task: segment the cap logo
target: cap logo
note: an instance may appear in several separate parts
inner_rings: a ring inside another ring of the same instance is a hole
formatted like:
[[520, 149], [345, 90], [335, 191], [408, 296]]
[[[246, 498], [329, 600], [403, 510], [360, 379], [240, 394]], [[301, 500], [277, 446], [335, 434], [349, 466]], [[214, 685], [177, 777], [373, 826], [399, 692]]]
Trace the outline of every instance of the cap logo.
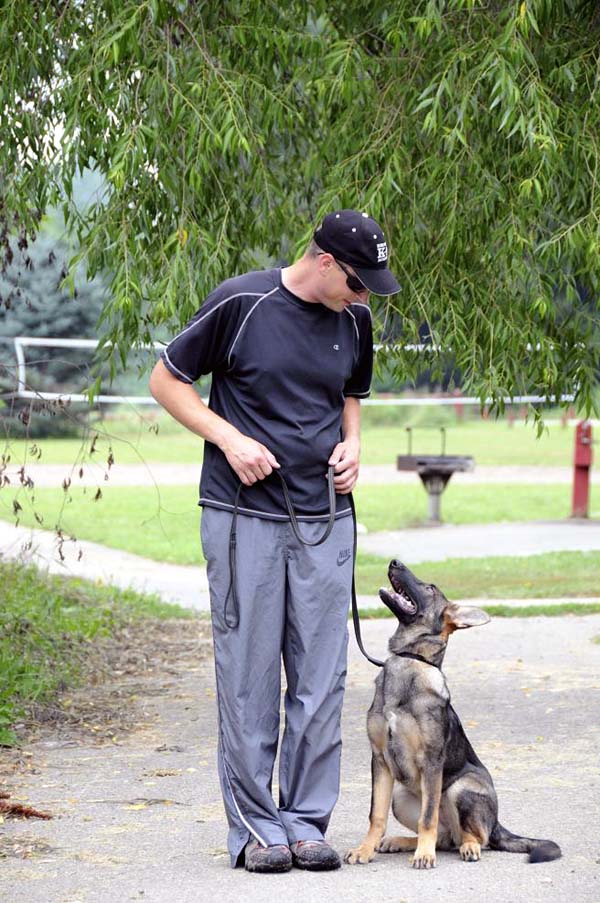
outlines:
[[383, 261], [387, 261], [388, 257], [387, 243], [383, 242], [376, 245], [377, 248], [378, 258], [377, 257], [378, 262]]

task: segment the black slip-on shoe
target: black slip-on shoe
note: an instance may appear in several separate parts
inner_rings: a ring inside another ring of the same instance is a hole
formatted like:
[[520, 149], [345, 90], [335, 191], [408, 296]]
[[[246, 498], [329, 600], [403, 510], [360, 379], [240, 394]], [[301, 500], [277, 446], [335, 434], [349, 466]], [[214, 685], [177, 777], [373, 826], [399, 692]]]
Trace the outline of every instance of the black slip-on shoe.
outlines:
[[341, 859], [335, 850], [325, 841], [316, 841], [308, 840], [292, 843], [290, 846], [292, 857], [293, 865], [298, 868], [308, 870], [318, 871], [335, 870], [341, 867]]
[[263, 873], [275, 873], [286, 872], [292, 869], [292, 855], [288, 846], [283, 844], [273, 845], [265, 847], [261, 846], [256, 840], [252, 839], [246, 844], [245, 851], [245, 869], [250, 872]]

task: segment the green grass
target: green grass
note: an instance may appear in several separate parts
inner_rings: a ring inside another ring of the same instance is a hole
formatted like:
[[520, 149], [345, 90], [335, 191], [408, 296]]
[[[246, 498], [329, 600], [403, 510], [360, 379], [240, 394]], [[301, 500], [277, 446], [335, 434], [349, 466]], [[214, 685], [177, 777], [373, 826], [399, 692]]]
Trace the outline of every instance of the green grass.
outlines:
[[[563, 603], [551, 605], [513, 606], [486, 604], [482, 606], [491, 617], [519, 618], [528, 617], [559, 617], [567, 615], [583, 616], [593, 614], [600, 614], [600, 603]], [[394, 617], [384, 605], [381, 609], [359, 609], [360, 619], [377, 619]], [[600, 643], [600, 637], [596, 637], [591, 642]]]
[[47, 701], [59, 689], [75, 685], [79, 682], [86, 656], [87, 644], [96, 637], [109, 635], [130, 621], [147, 617], [160, 618], [192, 618], [195, 614], [187, 609], [161, 602], [157, 597], [101, 586], [79, 579], [42, 575], [35, 568], [0, 561], [0, 578], [2, 582], [2, 606], [0, 610], [0, 745], [12, 745], [17, 741], [11, 726], [29, 703]]
[[9, 440], [2, 452], [11, 454], [11, 460], [20, 464], [37, 460], [35, 452], [41, 450], [40, 461], [51, 464], [59, 463], [83, 465], [90, 461], [106, 464], [111, 449], [116, 462], [125, 464], [149, 462], [180, 463], [193, 463], [202, 461], [203, 440], [191, 433], [167, 415], [152, 412], [135, 419], [131, 416], [109, 418], [82, 432], [81, 438], [63, 439], [40, 439], [35, 442], [20, 440]]
[[[62, 490], [40, 489], [33, 492], [22, 490], [16, 495], [23, 509], [18, 516], [22, 525], [53, 530], [58, 523], [65, 533], [79, 540], [88, 540], [159, 561], [181, 564], [198, 564], [203, 562], [199, 536], [200, 509], [197, 505], [197, 488], [170, 487], [160, 490], [150, 487], [107, 487], [102, 488], [102, 498], [94, 502], [95, 489], [74, 488], [67, 496]], [[12, 497], [5, 488], [0, 494], [0, 518], [14, 521], [12, 514]], [[35, 513], [44, 520], [41, 525], [35, 518]]]
[[553, 605], [513, 606], [485, 604], [485, 611], [492, 617], [535, 617], [539, 616], [550, 617], [558, 617], [564, 615], [570, 615], [583, 616], [593, 614], [600, 614], [600, 603], [570, 603], [566, 602]]
[[[197, 564], [202, 560], [199, 539], [200, 509], [196, 506], [197, 492], [195, 487], [170, 486], [158, 490], [154, 487], [111, 487], [109, 483], [102, 487], [102, 498], [94, 502], [95, 489], [72, 488], [67, 495], [60, 489], [15, 490], [6, 486], [0, 493], [0, 519], [13, 520], [13, 500], [17, 499], [23, 510], [18, 513], [22, 525], [52, 529], [58, 524], [68, 534], [157, 560], [182, 564]], [[570, 487], [566, 485], [478, 485], [471, 486], [450, 486], [443, 497], [442, 514], [445, 522], [458, 524], [532, 520], [559, 519], [566, 517], [570, 509]], [[396, 484], [360, 487], [355, 494], [358, 519], [369, 531], [394, 530], [423, 523], [427, 516], [427, 495], [420, 485]], [[592, 492], [592, 512], [600, 509], [600, 490], [596, 486]], [[35, 513], [44, 520], [41, 524], [35, 518]]]
[[[200, 509], [196, 506], [196, 487], [164, 487], [160, 491], [153, 487], [112, 487], [108, 484], [102, 488], [102, 498], [94, 502], [95, 489], [73, 488], [66, 494], [60, 489], [15, 490], [7, 486], [0, 494], [0, 519], [13, 520], [13, 500], [17, 499], [23, 510], [18, 513], [21, 524], [52, 529], [58, 524], [69, 534], [158, 560], [182, 564], [197, 564], [200, 556], [198, 536]], [[479, 484], [472, 486], [450, 486], [443, 497], [442, 510], [444, 522], [458, 524], [562, 519], [570, 513], [570, 486]], [[361, 487], [355, 493], [358, 520], [370, 531], [393, 530], [423, 524], [427, 515], [427, 496], [421, 485], [396, 484]], [[593, 486], [591, 498], [592, 514], [600, 507], [600, 490]], [[41, 525], [35, 518], [35, 513], [44, 520]]]
[[[570, 515], [571, 497], [571, 485], [517, 484], [477, 484], [470, 486], [450, 483], [442, 497], [441, 510], [444, 524], [478, 524], [516, 521], [561, 519]], [[415, 484], [405, 484], [358, 486], [354, 494], [358, 520], [370, 531], [394, 530], [423, 524], [427, 518], [427, 494], [415, 476]], [[593, 516], [600, 516], [600, 487], [592, 485], [590, 497], [590, 511]]]
[[[519, 557], [459, 558], [414, 565], [413, 570], [420, 579], [437, 584], [449, 599], [485, 598], [496, 599], [523, 598], [600, 597], [600, 551], [585, 552], [558, 552]], [[388, 560], [359, 552], [357, 559], [357, 593], [361, 595], [377, 595], [379, 587], [387, 585]]]
[[[447, 426], [445, 453], [451, 455], [469, 455], [475, 458], [475, 465], [494, 466], [571, 466], [573, 453], [574, 429], [551, 425], [538, 440], [531, 425], [516, 424], [511, 428], [504, 422], [482, 422], [456, 424]], [[361, 460], [363, 464], [395, 464], [397, 454], [408, 454], [408, 438], [405, 428], [401, 426], [370, 427], [364, 424], [362, 436], [362, 451]], [[429, 427], [415, 428], [412, 433], [412, 452], [421, 454], [440, 454], [442, 446], [440, 430]]]
[[[439, 426], [445, 424], [447, 431], [446, 453], [451, 454], [466, 454], [474, 456], [478, 465], [496, 465], [571, 466], [573, 451], [573, 429], [551, 424], [538, 440], [534, 426], [518, 421], [511, 428], [506, 421], [467, 419], [459, 424], [451, 408], [434, 408], [412, 407], [397, 408], [363, 407], [362, 464], [395, 464], [396, 456], [407, 451], [406, 425], [413, 426], [413, 452], [418, 453], [439, 453], [441, 446]], [[41, 460], [49, 463], [84, 464], [89, 460], [93, 434], [99, 435], [92, 458], [106, 463], [110, 447], [117, 463], [156, 462], [201, 464], [203, 442], [166, 415], [154, 410], [139, 415], [113, 415], [98, 423], [80, 439], [41, 439], [36, 444], [42, 453]], [[33, 460], [32, 444], [21, 440], [14, 440], [0, 446], [1, 452], [11, 454], [12, 460], [21, 463]]]

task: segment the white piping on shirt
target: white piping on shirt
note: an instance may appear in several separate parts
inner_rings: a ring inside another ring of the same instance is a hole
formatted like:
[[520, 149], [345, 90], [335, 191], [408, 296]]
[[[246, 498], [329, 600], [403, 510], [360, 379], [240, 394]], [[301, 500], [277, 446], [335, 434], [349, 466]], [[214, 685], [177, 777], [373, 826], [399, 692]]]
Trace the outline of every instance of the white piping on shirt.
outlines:
[[174, 365], [169, 357], [166, 349], [164, 349], [162, 353], [168, 362], [171, 368], [177, 372], [185, 381], [191, 384], [193, 383], [193, 379], [186, 374], [181, 371]]
[[176, 341], [176, 340], [190, 330], [197, 326], [201, 321], [220, 308], [224, 304], [236, 297], [253, 296], [260, 296], [262, 293], [254, 292], [237, 292], [215, 305], [214, 307], [207, 311], [173, 338], [172, 342]]
[[346, 308], [344, 312], [345, 312], [352, 318], [357, 340], [360, 342], [360, 335], [354, 314], [353, 314]]
[[238, 331], [230, 348], [227, 360], [228, 367], [231, 367], [231, 355], [241, 333], [247, 321], [252, 313], [262, 300], [280, 289], [278, 285], [275, 288], [258, 298], [258, 299], [247, 314], [242, 323]]

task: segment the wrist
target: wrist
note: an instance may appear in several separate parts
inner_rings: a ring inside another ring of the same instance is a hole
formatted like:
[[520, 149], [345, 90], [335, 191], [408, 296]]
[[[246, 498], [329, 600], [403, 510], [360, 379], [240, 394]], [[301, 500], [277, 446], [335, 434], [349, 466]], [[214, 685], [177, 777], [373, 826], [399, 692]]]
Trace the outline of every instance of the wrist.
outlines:
[[227, 453], [231, 448], [235, 441], [240, 435], [239, 431], [230, 424], [224, 421], [222, 426], [219, 425], [212, 440], [223, 453]]
[[361, 442], [360, 444], [360, 436], [351, 434], [345, 436], [343, 441], [347, 444], [351, 445], [354, 448], [360, 453]]

